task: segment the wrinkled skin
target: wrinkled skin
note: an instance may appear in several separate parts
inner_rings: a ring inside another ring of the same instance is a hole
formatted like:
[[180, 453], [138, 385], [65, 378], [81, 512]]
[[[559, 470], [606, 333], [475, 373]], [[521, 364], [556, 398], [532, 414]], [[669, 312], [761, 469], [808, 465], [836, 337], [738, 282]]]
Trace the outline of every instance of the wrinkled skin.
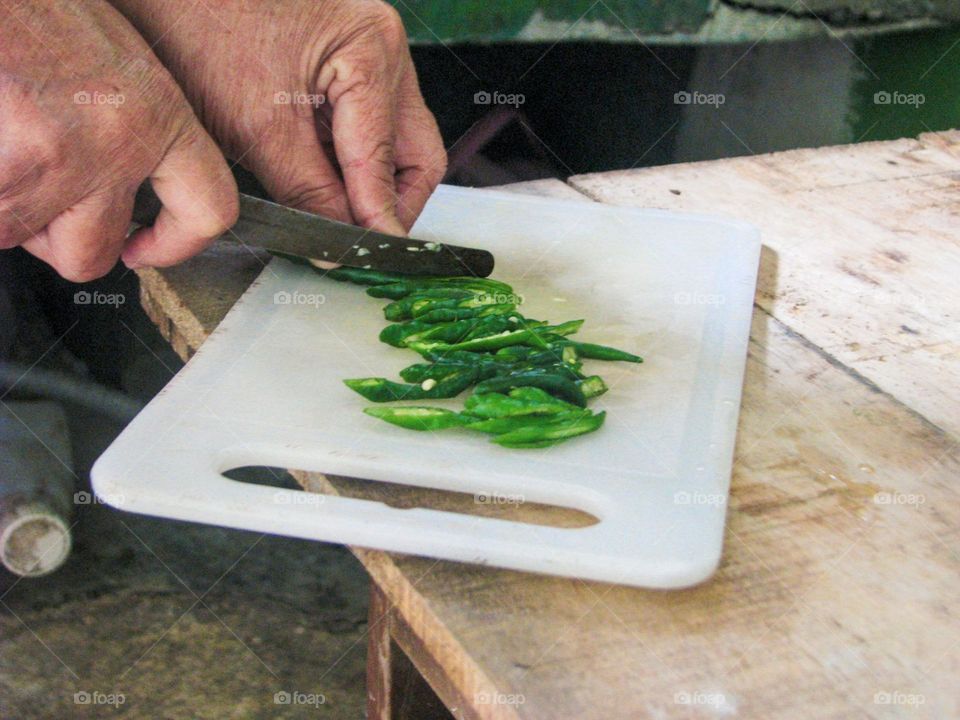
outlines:
[[113, 0], [149, 41], [185, 91], [202, 122], [229, 156], [254, 172], [273, 197], [284, 204], [397, 234], [409, 229], [445, 171], [446, 157], [437, 127], [420, 94], [402, 23], [393, 8], [378, 0], [231, 0], [219, 3], [184, 3], [177, 0]]
[[[237, 219], [236, 188], [217, 143], [228, 156], [252, 170], [276, 200], [292, 206], [393, 233], [407, 231], [444, 173], [446, 157], [435, 121], [423, 103], [401, 22], [393, 9], [378, 0], [234, 0], [214, 4], [159, 0], [114, 0], [114, 4], [137, 29], [103, 0], [37, 0], [0, 6], [0, 249], [22, 246], [72, 281], [86, 281], [106, 274], [120, 256], [129, 267], [173, 265], [197, 253]], [[149, 177], [165, 206], [155, 225], [125, 238], [136, 187]]]
[[[77, 282], [105, 275], [121, 255], [130, 266], [174, 264], [200, 251], [211, 239], [235, 222], [237, 210], [236, 186], [218, 147], [199, 122], [179, 87], [136, 31], [118, 12], [101, 0], [37, 0], [27, 3], [3, 3], [0, 13], [0, 248], [21, 247], [52, 265], [63, 277]], [[149, 176], [165, 206], [155, 225], [126, 238], [136, 187]]]

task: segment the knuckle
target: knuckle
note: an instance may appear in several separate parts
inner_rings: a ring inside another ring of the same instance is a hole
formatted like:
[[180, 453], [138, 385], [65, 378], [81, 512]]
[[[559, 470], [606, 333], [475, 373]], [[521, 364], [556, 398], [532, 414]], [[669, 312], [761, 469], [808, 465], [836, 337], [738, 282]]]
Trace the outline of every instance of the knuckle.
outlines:
[[406, 31], [400, 14], [393, 6], [383, 2], [378, 2], [373, 6], [372, 13], [374, 25], [383, 40], [390, 46], [405, 44], [407, 40]]
[[346, 170], [366, 171], [378, 177], [392, 178], [395, 172], [394, 149], [394, 144], [386, 140], [382, 140], [375, 143], [366, 153], [347, 159], [342, 164], [342, 168]]
[[385, 73], [384, 68], [379, 66], [383, 63], [384, 58], [379, 54], [375, 57], [351, 57], [335, 58], [332, 63], [336, 79], [331, 85], [331, 99], [336, 103], [339, 98], [349, 93], [354, 93], [359, 96], [368, 95], [376, 86]]
[[98, 279], [108, 274], [115, 264], [115, 260], [110, 258], [96, 257], [86, 259], [74, 260], [57, 263], [54, 266], [58, 273], [65, 279], [71, 282], [78, 283], [87, 282]]

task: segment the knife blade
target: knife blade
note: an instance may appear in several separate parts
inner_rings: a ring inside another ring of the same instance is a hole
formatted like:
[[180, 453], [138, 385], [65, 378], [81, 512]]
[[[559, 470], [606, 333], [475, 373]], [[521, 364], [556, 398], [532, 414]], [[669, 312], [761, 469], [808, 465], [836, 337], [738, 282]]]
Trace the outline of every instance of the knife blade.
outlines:
[[[484, 250], [404, 238], [366, 229], [240, 193], [240, 220], [231, 228], [232, 233], [243, 236], [243, 243], [273, 251], [350, 266], [416, 275], [463, 276], [488, 277], [494, 268], [494, 255]], [[149, 184], [145, 183], [137, 191], [133, 220], [141, 225], [152, 225], [163, 205]]]

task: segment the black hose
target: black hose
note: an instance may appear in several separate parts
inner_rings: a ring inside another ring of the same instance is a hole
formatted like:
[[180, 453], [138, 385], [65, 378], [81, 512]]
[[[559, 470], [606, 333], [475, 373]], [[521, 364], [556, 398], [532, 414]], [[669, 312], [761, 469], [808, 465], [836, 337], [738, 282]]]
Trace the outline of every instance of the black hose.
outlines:
[[14, 389], [84, 407], [125, 424], [129, 423], [144, 406], [141, 402], [125, 394], [100, 385], [94, 382], [49, 369], [12, 362], [0, 361], [0, 386], [4, 394]]

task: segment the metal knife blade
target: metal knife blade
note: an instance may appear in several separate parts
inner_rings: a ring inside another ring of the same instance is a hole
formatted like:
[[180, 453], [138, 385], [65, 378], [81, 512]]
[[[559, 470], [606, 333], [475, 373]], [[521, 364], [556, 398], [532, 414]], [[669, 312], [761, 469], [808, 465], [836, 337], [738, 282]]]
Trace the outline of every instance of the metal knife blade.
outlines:
[[[394, 236], [340, 222], [240, 193], [240, 218], [232, 229], [233, 233], [242, 234], [244, 243], [273, 251], [356, 267], [418, 275], [451, 275], [487, 277], [493, 271], [494, 259], [489, 251]], [[142, 225], [152, 225], [163, 205], [148, 183], [144, 183], [137, 192], [133, 220]]]

